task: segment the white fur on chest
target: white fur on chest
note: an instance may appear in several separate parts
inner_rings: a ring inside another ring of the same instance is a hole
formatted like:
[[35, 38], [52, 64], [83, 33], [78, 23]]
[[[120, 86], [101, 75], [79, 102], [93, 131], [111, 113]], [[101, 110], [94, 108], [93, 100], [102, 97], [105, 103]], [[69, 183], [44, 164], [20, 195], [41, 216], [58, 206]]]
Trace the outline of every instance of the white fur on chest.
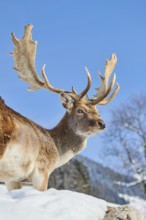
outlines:
[[69, 161], [71, 159], [77, 154], [81, 152], [86, 146], [87, 140], [85, 140], [82, 144], [82, 146], [80, 150], [81, 151], [79, 151], [75, 153], [74, 154], [73, 150], [70, 150], [66, 152], [66, 153], [59, 157], [59, 158], [56, 168], [63, 165]]
[[16, 181], [18, 180], [27, 178], [34, 168], [34, 158], [30, 155], [25, 155], [25, 152], [23, 152], [23, 146], [15, 144], [8, 145], [6, 151], [3, 157], [0, 161], [0, 181], [4, 182], [8, 181]]
[[74, 154], [72, 150], [70, 150], [61, 156], [59, 158], [56, 168], [61, 166], [68, 162], [69, 160], [73, 158], [75, 154]]

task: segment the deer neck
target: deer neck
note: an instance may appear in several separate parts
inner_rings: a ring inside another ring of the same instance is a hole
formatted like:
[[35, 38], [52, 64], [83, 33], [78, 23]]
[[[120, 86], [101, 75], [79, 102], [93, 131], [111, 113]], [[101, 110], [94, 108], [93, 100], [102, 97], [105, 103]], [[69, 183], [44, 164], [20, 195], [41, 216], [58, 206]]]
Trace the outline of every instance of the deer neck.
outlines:
[[67, 112], [57, 126], [50, 130], [49, 131], [50, 134], [53, 139], [58, 150], [60, 156], [62, 156], [68, 152], [71, 151], [75, 154], [79, 152], [85, 147], [86, 143], [86, 141], [87, 137], [79, 135], [77, 135], [75, 131], [70, 126], [69, 120], [69, 116]]

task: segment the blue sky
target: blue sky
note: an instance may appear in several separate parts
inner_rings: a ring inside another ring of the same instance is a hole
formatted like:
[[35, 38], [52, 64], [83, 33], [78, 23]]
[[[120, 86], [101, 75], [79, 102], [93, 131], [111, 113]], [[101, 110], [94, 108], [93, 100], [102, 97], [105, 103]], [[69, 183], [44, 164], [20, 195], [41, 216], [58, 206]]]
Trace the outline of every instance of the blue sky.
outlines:
[[[13, 65], [13, 60], [9, 53], [14, 50], [11, 40], [11, 32], [14, 31], [17, 37], [22, 37], [23, 33], [23, 29], [26, 24], [31, 23], [34, 25], [33, 34], [33, 39], [38, 41], [36, 64], [37, 72], [40, 73], [42, 65], [46, 62], [46, 74], [54, 86], [69, 90], [73, 84], [77, 91], [81, 91], [86, 85], [86, 77], [84, 67], [87, 66], [92, 76], [93, 84], [91, 91], [89, 93], [90, 96], [95, 93], [94, 88], [99, 86], [99, 80], [97, 76], [97, 69], [103, 73], [106, 58], [110, 58], [112, 52], [116, 52], [118, 59], [118, 63], [115, 70], [121, 89], [114, 101], [108, 105], [99, 108], [101, 116], [107, 122], [107, 128], [110, 120], [110, 109], [114, 108], [122, 103], [129, 100], [131, 96], [146, 90], [146, 72], [145, 68], [146, 60], [146, 1], [142, 0], [125, 0], [121, 1], [113, 0], [59, 0], [45, 0], [41, 1], [27, 0], [23, 1], [13, 0], [14, 1], [6, 0], [4, 1], [0, 0], [0, 25], [1, 29], [0, 34], [0, 94], [9, 106], [38, 123], [49, 128], [55, 126], [66, 111], [62, 107], [58, 95], [42, 90], [31, 92], [27, 91], [28, 86], [17, 77], [17, 73], [12, 69]], [[95, 160], [99, 160], [102, 149], [100, 135], [91, 138], [88, 142], [88, 147], [84, 150], [83, 154]]]

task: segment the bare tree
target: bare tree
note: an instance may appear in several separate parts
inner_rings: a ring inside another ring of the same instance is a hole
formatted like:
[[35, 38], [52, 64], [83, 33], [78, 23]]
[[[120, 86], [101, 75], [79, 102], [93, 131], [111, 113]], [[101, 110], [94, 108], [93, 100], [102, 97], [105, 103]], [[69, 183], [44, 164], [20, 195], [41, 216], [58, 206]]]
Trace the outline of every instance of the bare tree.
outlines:
[[119, 160], [122, 160], [124, 166], [128, 171], [132, 170], [139, 177], [139, 181], [143, 183], [145, 193], [146, 195], [146, 94], [142, 94], [138, 96], [128, 100], [126, 104], [120, 106], [119, 108], [112, 111], [112, 117], [111, 121], [110, 128], [103, 136], [107, 145], [108, 142], [108, 150], [112, 149], [112, 153], [119, 157]]

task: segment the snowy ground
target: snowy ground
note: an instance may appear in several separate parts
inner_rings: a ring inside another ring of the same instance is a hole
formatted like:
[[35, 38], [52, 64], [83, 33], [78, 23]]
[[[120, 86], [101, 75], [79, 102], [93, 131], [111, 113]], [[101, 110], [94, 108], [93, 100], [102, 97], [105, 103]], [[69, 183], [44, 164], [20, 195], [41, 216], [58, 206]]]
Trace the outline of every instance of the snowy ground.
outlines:
[[129, 204], [137, 209], [139, 209], [144, 215], [146, 218], [146, 201], [140, 198], [132, 196], [126, 195], [124, 195], [120, 194], [119, 196], [123, 198], [128, 202], [129, 202]]
[[19, 190], [14, 190], [8, 193], [4, 185], [0, 185], [0, 220], [14, 220], [18, 219], [23, 220], [78, 220], [102, 220], [104, 216], [107, 209], [107, 204], [105, 201], [83, 194], [75, 192], [64, 190], [59, 191], [54, 189], [50, 189], [45, 192], [40, 192], [28, 187], [24, 187]]
[[[106, 203], [105, 201], [81, 193], [73, 192], [66, 190], [60, 190], [50, 189], [45, 192], [40, 192], [30, 187], [24, 187], [19, 190], [14, 190], [8, 193], [4, 185], [0, 185], [0, 220], [14, 220], [18, 219], [25, 220], [68, 220], [102, 220], [104, 216], [107, 209], [107, 205], [110, 206], [118, 206], [118, 205]], [[146, 201], [139, 198], [133, 197], [126, 195], [119, 195], [129, 201], [130, 205], [140, 210], [144, 213], [146, 218]]]

